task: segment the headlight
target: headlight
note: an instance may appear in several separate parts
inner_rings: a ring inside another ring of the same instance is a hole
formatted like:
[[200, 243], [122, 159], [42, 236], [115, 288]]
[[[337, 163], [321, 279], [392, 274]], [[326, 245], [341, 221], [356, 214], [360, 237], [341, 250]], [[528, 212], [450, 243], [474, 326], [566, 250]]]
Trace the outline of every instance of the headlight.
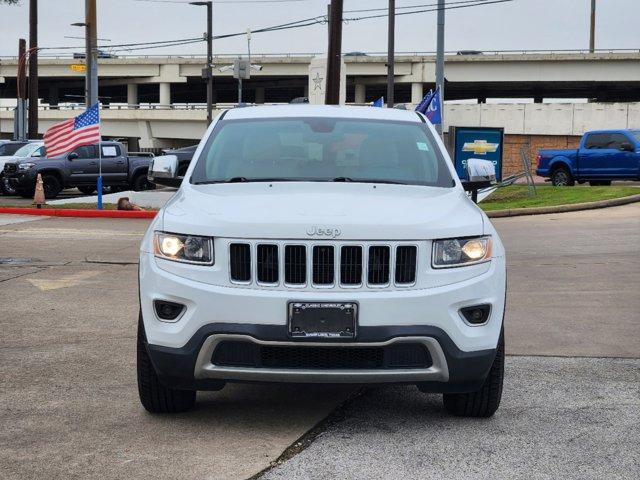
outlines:
[[27, 170], [32, 168], [37, 164], [30, 162], [24, 162], [26, 163], [22, 163], [18, 164], [18, 170]]
[[490, 260], [492, 255], [492, 240], [489, 235], [484, 237], [435, 240], [433, 244], [432, 264], [433, 268], [447, 268], [471, 265], [481, 263]]
[[154, 237], [154, 252], [156, 256], [165, 259], [179, 262], [204, 265], [214, 265], [213, 238], [189, 235], [184, 235], [160, 232], [155, 232]]

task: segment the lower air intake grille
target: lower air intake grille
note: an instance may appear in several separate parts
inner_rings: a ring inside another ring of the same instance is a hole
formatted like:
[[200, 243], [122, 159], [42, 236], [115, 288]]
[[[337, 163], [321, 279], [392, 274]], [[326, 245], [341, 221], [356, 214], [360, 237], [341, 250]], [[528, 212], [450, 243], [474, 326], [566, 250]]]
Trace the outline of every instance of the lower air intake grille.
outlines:
[[278, 282], [279, 275], [278, 250], [278, 245], [263, 244], [257, 245], [257, 277], [259, 282], [274, 284]]
[[320, 370], [341, 369], [383, 369], [406, 368], [429, 368], [432, 364], [431, 356], [425, 346], [419, 343], [401, 343], [380, 347], [325, 347], [261, 345], [247, 341], [228, 340], [220, 343], [216, 348], [212, 357], [212, 363], [219, 366], [288, 369], [316, 369]]
[[396, 284], [411, 284], [415, 282], [416, 278], [416, 266], [417, 248], [414, 246], [398, 246], [396, 252], [396, 259], [395, 280]]
[[249, 282], [251, 279], [251, 261], [250, 244], [232, 243], [230, 246], [230, 276], [233, 281], [244, 282]]

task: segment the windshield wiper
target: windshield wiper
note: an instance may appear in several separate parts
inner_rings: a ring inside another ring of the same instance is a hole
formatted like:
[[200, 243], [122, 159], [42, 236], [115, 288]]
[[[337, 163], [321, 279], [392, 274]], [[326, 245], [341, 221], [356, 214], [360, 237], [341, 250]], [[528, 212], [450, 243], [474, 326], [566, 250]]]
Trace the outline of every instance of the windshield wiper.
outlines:
[[366, 183], [375, 183], [390, 184], [394, 184], [405, 185], [405, 182], [396, 181], [383, 179], [362, 179], [347, 177], [336, 177], [331, 180], [333, 182], [343, 182]]
[[235, 183], [258, 182], [272, 182], [283, 181], [281, 182], [290, 181], [296, 181], [295, 179], [287, 178], [272, 177], [258, 178], [250, 178], [239, 176], [233, 177], [223, 180], [212, 180], [197, 182], [194, 184], [199, 185], [211, 184], [228, 183]]

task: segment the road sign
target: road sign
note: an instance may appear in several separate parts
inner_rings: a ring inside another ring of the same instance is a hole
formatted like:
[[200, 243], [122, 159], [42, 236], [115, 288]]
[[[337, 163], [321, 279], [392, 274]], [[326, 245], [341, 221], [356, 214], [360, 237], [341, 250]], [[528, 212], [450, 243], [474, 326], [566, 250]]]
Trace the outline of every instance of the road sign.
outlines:
[[73, 64], [69, 65], [70, 70], [80, 73], [85, 73], [86, 71], [86, 65], [84, 64]]
[[466, 163], [469, 158], [475, 158], [492, 161], [495, 166], [497, 180], [502, 181], [502, 175], [503, 141], [504, 128], [498, 128], [450, 127], [449, 131], [449, 135], [453, 135], [454, 164], [459, 177], [466, 180]]

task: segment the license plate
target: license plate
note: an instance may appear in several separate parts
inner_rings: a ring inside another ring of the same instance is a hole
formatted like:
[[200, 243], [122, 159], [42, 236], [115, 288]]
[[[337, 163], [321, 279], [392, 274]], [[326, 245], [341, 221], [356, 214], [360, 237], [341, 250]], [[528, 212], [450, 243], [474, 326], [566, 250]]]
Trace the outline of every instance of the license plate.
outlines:
[[357, 317], [357, 304], [352, 302], [342, 303], [314, 303], [292, 302], [289, 305], [289, 332], [292, 337], [319, 338], [354, 338], [356, 333]]

